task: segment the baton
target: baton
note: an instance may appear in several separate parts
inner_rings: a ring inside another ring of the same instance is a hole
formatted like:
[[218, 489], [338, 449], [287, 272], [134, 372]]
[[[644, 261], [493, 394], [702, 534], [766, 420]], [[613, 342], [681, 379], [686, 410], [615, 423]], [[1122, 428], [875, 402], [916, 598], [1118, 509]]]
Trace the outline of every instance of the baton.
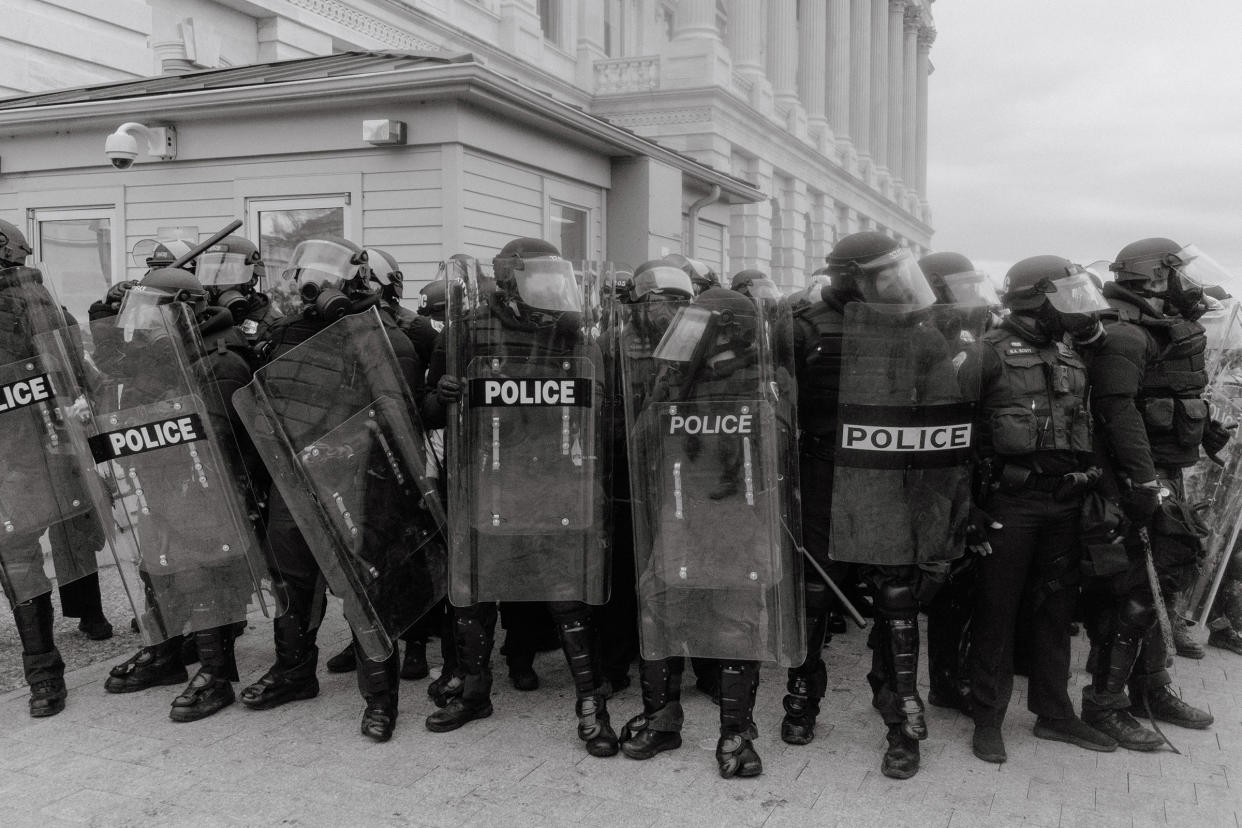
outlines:
[[866, 629], [868, 625], [865, 619], [844, 594], [835, 582], [818, 562], [803, 545], [799, 543], [782, 517], [781, 523], [794, 546], [810, 563], [841, 603], [857, 626], [861, 629]]
[[239, 219], [234, 219], [233, 221], [206, 240], [193, 247], [169, 265], [170, 268], [178, 268], [200, 255], [206, 250], [226, 237], [241, 226], [243, 222]]
[[[1153, 596], [1153, 602], [1157, 612], [1160, 631], [1167, 653], [1173, 653], [1175, 649], [1171, 624], [1164, 599], [1160, 587], [1158, 575], [1154, 564], [1153, 551], [1147, 526], [1142, 526], [1137, 531], [1143, 545], [1146, 573]], [[1143, 692], [1143, 703], [1154, 731], [1160, 736], [1173, 752], [1180, 755], [1180, 751], [1176, 747], [1160, 729], [1151, 711], [1147, 694]]]

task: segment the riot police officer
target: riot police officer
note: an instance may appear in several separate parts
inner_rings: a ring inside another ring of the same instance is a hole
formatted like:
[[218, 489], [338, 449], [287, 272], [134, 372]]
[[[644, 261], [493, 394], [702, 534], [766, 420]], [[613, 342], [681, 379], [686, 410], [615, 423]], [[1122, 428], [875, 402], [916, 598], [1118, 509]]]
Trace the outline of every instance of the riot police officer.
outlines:
[[[841, 301], [838, 317], [824, 319], [825, 334], [813, 359], [822, 366], [800, 394], [800, 415], [812, 424], [804, 446], [816, 461], [802, 476], [804, 503], [825, 502], [806, 492], [831, 487], [830, 508], [804, 517], [804, 538], [809, 552], [818, 558], [830, 542], [831, 560], [853, 562], [874, 591], [877, 620], [870, 637], [872, 702], [889, 729], [881, 771], [892, 778], [909, 778], [919, 771], [919, 742], [928, 735], [917, 685], [918, 611], [932, 597], [946, 576], [950, 562], [963, 554], [970, 481], [969, 430], [971, 390], [958, 385], [953, 358], [959, 350], [947, 335], [964, 321], [954, 307], [934, 306], [935, 295], [910, 253], [883, 233], [868, 231], [845, 236], [827, 257], [835, 285], [823, 298]], [[790, 736], [805, 739], [823, 682], [817, 643], [823, 641], [824, 598], [808, 589], [808, 652], [806, 664], [791, 673], [785, 702]], [[836, 440], [820, 438], [826, 415], [825, 398], [837, 404]], [[801, 364], [812, 365], [812, 353], [804, 348]], [[838, 369], [839, 382], [828, 381], [831, 369]], [[832, 464], [817, 460], [831, 451]]]
[[[1205, 399], [1204, 329], [1196, 320], [1203, 312], [1201, 283], [1193, 279], [1194, 256], [1171, 239], [1155, 237], [1125, 245], [1110, 266], [1115, 281], [1104, 284], [1104, 295], [1115, 312], [1105, 319], [1108, 336], [1091, 358], [1092, 405], [1102, 449], [1108, 462], [1109, 482], [1132, 524], [1125, 543], [1130, 563], [1119, 573], [1090, 585], [1088, 616], [1096, 650], [1092, 682], [1083, 692], [1083, 719], [1130, 750], [1156, 751], [1165, 740], [1136, 721], [1135, 714], [1199, 730], [1210, 726], [1214, 717], [1182, 700], [1170, 687], [1171, 679], [1165, 667], [1167, 653], [1157, 622], [1157, 600], [1168, 602], [1185, 583], [1200, 552], [1201, 534], [1194, 529], [1194, 517], [1184, 500], [1183, 470], [1198, 461], [1200, 445], [1213, 454], [1225, 445], [1229, 433], [1210, 417]], [[1147, 577], [1149, 557], [1160, 582], [1155, 587]]]
[[424, 403], [424, 422], [430, 427], [448, 426], [449, 458], [460, 456], [460, 467], [448, 485], [451, 532], [450, 596], [454, 603], [455, 627], [460, 693], [427, 718], [426, 727], [433, 732], [450, 731], [492, 714], [490, 662], [499, 600], [547, 601], [575, 687], [578, 735], [592, 756], [610, 757], [619, 751], [606, 706], [597, 633], [589, 604], [605, 601], [608, 564], [603, 533], [605, 527], [602, 467], [596, 463], [605, 446], [599, 426], [604, 370], [602, 355], [585, 321], [588, 311], [570, 265], [548, 241], [519, 237], [507, 243], [493, 260], [494, 285], [485, 285], [458, 262], [445, 263], [457, 296], [427, 377], [436, 390]]
[[268, 329], [282, 314], [266, 293], [261, 290], [266, 278], [266, 267], [255, 244], [242, 236], [229, 235], [190, 261], [196, 264], [193, 271], [207, 290], [212, 305], [229, 310], [237, 327], [252, 347], [266, 339]]
[[1020, 261], [1007, 271], [1003, 301], [1011, 313], [972, 350], [961, 370], [964, 382], [980, 386], [976, 444], [983, 477], [976, 497], [990, 519], [990, 526], [977, 525], [973, 543], [987, 542], [977, 565], [968, 665], [974, 732], [972, 751], [983, 761], [1002, 762], [1007, 758], [1000, 730], [1012, 691], [1015, 632], [1024, 595], [1030, 592], [1032, 656], [1027, 704], [1037, 717], [1034, 735], [1099, 751], [1114, 751], [1117, 741], [1077, 719], [1067, 689], [1070, 661], [1069, 627], [1074, 610], [1080, 564], [1078, 520], [1084, 494], [1100, 474], [1091, 464], [1091, 430], [1087, 402], [1087, 370], [1066, 334], [1080, 347], [1101, 340], [1104, 331], [1092, 315], [1106, 304], [1082, 267], [1056, 256], [1036, 256]]
[[[757, 776], [763, 764], [753, 744], [757, 736], [753, 712], [761, 658], [788, 664], [800, 657], [804, 645], [788, 600], [802, 587], [789, 574], [798, 570], [785, 526], [775, 519], [789, 473], [777, 465], [789, 459], [781, 439], [768, 384], [774, 374], [767, 340], [760, 333], [760, 308], [741, 294], [724, 288], [708, 288], [688, 304], [682, 302], [670, 324], [666, 309], [678, 308], [649, 300], [627, 307], [627, 327], [632, 331], [622, 351], [630, 436], [629, 455], [635, 492], [634, 525], [643, 656], [640, 669], [644, 710], [622, 730], [622, 748], [628, 757], [641, 760], [680, 746], [683, 715], [680, 690], [685, 655], [700, 656], [718, 672], [720, 732], [715, 755], [723, 778]], [[666, 297], [673, 283], [667, 265], [635, 270], [635, 286], [666, 283]]]
[[[290, 275], [300, 280], [302, 311], [284, 317], [272, 327], [262, 352], [267, 364], [261, 373], [284, 397], [282, 420], [286, 427], [310, 428], [302, 438], [318, 438], [321, 430], [334, 428], [341, 414], [369, 406], [372, 392], [356, 385], [350, 376], [367, 370], [357, 362], [366, 355], [338, 353], [352, 343], [332, 341], [307, 353], [316, 337], [345, 316], [366, 314], [383, 300], [367, 271], [368, 255], [359, 245], [345, 239], [318, 239], [300, 243], [290, 263]], [[289, 498], [301, 492], [277, 486], [272, 489], [268, 528], [272, 575], [279, 580], [287, 599], [287, 610], [274, 621], [275, 664], [256, 682], [241, 691], [241, 702], [251, 709], [264, 710], [318, 695], [316, 638], [324, 610], [324, 581], [320, 563], [313, 553]], [[392, 646], [388, 659], [368, 659], [355, 627], [355, 653], [358, 688], [366, 703], [360, 726], [362, 734], [376, 741], [387, 741], [393, 734], [398, 713], [399, 650]], [[379, 561], [389, 557], [389, 545], [413, 547], [400, 523], [413, 516], [386, 514], [393, 506], [385, 500], [355, 517], [366, 522], [359, 528], [363, 546], [359, 553]], [[380, 314], [378, 320], [400, 377], [417, 398], [421, 393], [424, 374], [410, 340]], [[350, 495], [359, 499], [390, 494], [378, 479]], [[373, 452], [354, 450], [368, 464]], [[393, 472], [374, 470], [391, 481]], [[332, 388], [346, 397], [333, 400]]]
[[[218, 447], [229, 468], [220, 471], [232, 485], [244, 486], [240, 497], [254, 500], [246, 482], [260, 465], [244, 439], [235, 442], [234, 435], [245, 434], [231, 396], [251, 379], [252, 351], [235, 326], [231, 310], [209, 304], [209, 293], [192, 273], [179, 268], [154, 269], [126, 293], [114, 321], [99, 302], [92, 310], [95, 358], [104, 375], [105, 391], [98, 395], [101, 411], [113, 404], [128, 409], [182, 393], [176, 370], [141, 370], [141, 360], [170, 359], [161, 344], [168, 335], [161, 309], [179, 303], [188, 306], [196, 331], [187, 337], [178, 337], [177, 355], [183, 348], [191, 370], [204, 390], [203, 404], [217, 434], [226, 435]], [[148, 550], [148, 562], [142, 575], [152, 616], [165, 619], [167, 638], [159, 644], [144, 647], [128, 660], [112, 668], [104, 686], [108, 693], [125, 693], [182, 682], [188, 677], [182, 659], [183, 627], [176, 619], [225, 615], [240, 620], [253, 587], [246, 557], [230, 556], [213, 563], [201, 561], [162, 574], [149, 562], [157, 557]], [[201, 667], [172, 705], [169, 718], [178, 722], [191, 722], [211, 715], [236, 701], [232, 682], [239, 680], [233, 650], [233, 623], [195, 628], [190, 635], [196, 646]], [[174, 513], [159, 513], [139, 538], [150, 545], [162, 544], [188, 555], [191, 550]], [[128, 343], [119, 336], [147, 328], [155, 345], [137, 338]], [[140, 375], [148, 382], [137, 387], [131, 378]], [[155, 484], [155, 470], [149, 468], [150, 483]]]
[[665, 263], [681, 269], [689, 276], [694, 287], [696, 295], [712, 287], [721, 287], [719, 276], [711, 267], [701, 260], [691, 258], [679, 253], [673, 253], [662, 257]]

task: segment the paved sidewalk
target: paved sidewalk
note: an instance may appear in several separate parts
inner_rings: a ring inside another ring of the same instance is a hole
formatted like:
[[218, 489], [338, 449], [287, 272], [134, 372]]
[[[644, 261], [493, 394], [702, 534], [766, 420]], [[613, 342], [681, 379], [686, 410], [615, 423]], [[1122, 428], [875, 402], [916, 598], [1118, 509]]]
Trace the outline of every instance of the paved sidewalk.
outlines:
[[[905, 783], [884, 778], [878, 770], [885, 729], [871, 709], [864, 676], [870, 657], [858, 630], [838, 637], [829, 648], [830, 690], [814, 743], [797, 749], [779, 742], [783, 674], [766, 669], [756, 709], [765, 774], [752, 780], [721, 780], [715, 770], [716, 708], [693, 688], [687, 692], [684, 747], [646, 762], [588, 757], [577, 742], [569, 677], [559, 653], [542, 654], [536, 662], [544, 687], [526, 695], [510, 689], [500, 656], [494, 716], [448, 734], [430, 734], [422, 724], [431, 707], [422, 682], [403, 682], [402, 715], [394, 740], [378, 746], [357, 733], [361, 706], [352, 675], [328, 675], [322, 664], [347, 639], [337, 606], [332, 606], [321, 636], [321, 695], [271, 711], [251, 712], [238, 704], [203, 722], [175, 725], [166, 716], [177, 686], [116, 697], [103, 693], [107, 661], [70, 671], [67, 711], [47, 720], [27, 717], [25, 687], [0, 696], [0, 826], [428, 825], [777, 826], [1077, 826], [1242, 826], [1242, 657], [1211, 648], [1202, 662], [1177, 659], [1176, 677], [1187, 699], [1214, 712], [1217, 724], [1206, 732], [1164, 728], [1182, 752], [1097, 754], [1032, 737], [1033, 716], [1025, 710], [1020, 678], [1005, 731], [1010, 761], [1000, 767], [981, 763], [970, 754], [971, 723], [957, 713], [931, 708], [921, 773]], [[250, 631], [237, 642], [243, 685], [263, 673], [271, 658], [270, 622], [252, 616]], [[616, 728], [641, 708], [636, 684], [609, 702]], [[1086, 645], [1081, 636], [1075, 644], [1074, 698], [1080, 693]]]

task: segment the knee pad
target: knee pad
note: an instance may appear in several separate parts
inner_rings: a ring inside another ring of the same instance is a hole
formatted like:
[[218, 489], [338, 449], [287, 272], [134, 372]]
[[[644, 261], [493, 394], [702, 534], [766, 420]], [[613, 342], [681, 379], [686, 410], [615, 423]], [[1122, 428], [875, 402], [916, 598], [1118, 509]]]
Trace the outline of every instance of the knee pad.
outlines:
[[887, 581], [879, 586], [876, 597], [876, 608], [884, 617], [895, 618], [911, 617], [916, 614], [918, 609], [918, 602], [913, 588], [911, 584], [899, 581]]
[[1119, 610], [1119, 620], [1124, 627], [1128, 627], [1144, 631], [1148, 629], [1157, 621], [1156, 610], [1151, 597], [1146, 595], [1131, 593], [1121, 603]]

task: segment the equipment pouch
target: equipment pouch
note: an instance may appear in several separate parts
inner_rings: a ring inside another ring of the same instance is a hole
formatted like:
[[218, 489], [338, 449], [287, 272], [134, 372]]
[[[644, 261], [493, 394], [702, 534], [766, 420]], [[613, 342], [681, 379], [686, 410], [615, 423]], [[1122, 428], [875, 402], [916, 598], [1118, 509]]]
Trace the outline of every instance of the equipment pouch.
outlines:
[[1080, 541], [1087, 547], [1095, 545], [1113, 545], [1122, 539], [1126, 528], [1127, 520], [1119, 504], [1105, 496], [1097, 489], [1091, 489], [1085, 492], [1079, 514]]
[[1143, 409], [1144, 422], [1151, 431], [1162, 432], [1170, 430], [1174, 423], [1174, 399], [1165, 397], [1147, 399]]
[[1109, 543], [1086, 544], [1080, 565], [1083, 575], [1087, 577], [1098, 578], [1110, 577], [1127, 571], [1130, 567], [1129, 555], [1123, 543]]
[[1038, 427], [1035, 414], [1031, 410], [1020, 407], [1009, 407], [1000, 409], [992, 413], [990, 420], [993, 448], [999, 455], [1026, 455], [1038, 449]]
[[1205, 400], [1198, 398], [1180, 398], [1175, 400], [1175, 425], [1177, 437], [1180, 445], [1187, 447], [1200, 445], [1208, 418], [1208, 404]]
[[1197, 509], [1177, 498], [1166, 498], [1156, 513], [1152, 523], [1152, 543], [1154, 558], [1159, 569], [1175, 568], [1192, 564], [1202, 559], [1206, 554], [1205, 540], [1209, 532]]

